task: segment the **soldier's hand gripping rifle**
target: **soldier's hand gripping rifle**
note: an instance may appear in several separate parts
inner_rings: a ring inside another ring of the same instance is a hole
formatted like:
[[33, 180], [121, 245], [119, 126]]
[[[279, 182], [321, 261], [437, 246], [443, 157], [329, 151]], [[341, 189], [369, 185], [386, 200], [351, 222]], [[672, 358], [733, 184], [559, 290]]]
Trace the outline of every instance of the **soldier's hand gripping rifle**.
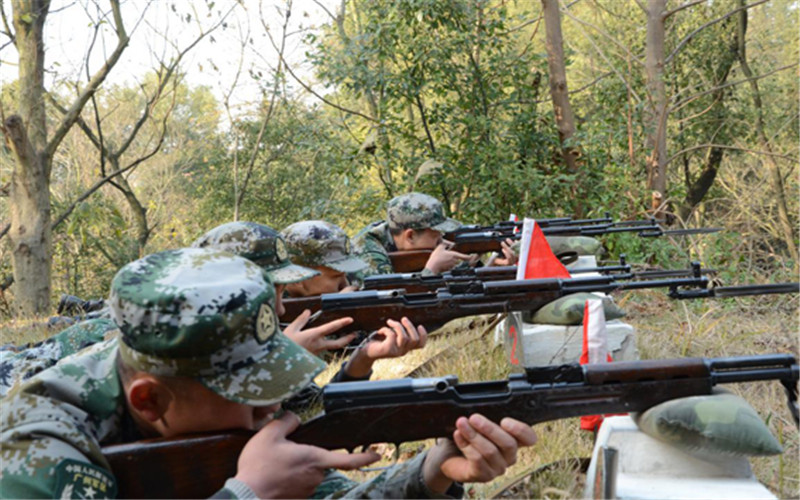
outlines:
[[696, 263], [693, 276], [679, 278], [635, 281], [624, 281], [612, 276], [604, 276], [560, 279], [511, 280], [489, 281], [469, 281], [462, 283], [453, 283], [431, 292], [409, 293], [402, 289], [361, 291], [349, 293], [324, 294], [320, 296], [303, 299], [284, 300], [288, 312], [280, 320], [290, 322], [305, 309], [321, 312], [312, 316], [309, 325], [321, 324], [345, 317], [352, 317], [354, 321], [336, 332], [341, 335], [355, 331], [372, 332], [384, 326], [387, 320], [406, 317], [416, 324], [423, 325], [431, 332], [453, 319], [470, 315], [519, 311], [534, 311], [554, 300], [568, 294], [582, 292], [609, 292], [620, 289], [673, 288], [706, 288], [709, 280], [703, 275], [700, 266]]
[[[588, 415], [642, 411], [665, 401], [690, 396], [710, 394], [714, 385], [739, 382], [779, 380], [786, 390], [792, 417], [798, 422], [797, 395], [798, 367], [795, 357], [787, 355], [761, 355], [723, 358], [693, 358], [637, 361], [584, 365], [575, 364], [526, 369], [525, 373], [511, 375], [507, 380], [460, 384], [454, 376], [330, 384], [323, 389], [324, 413], [303, 424], [288, 438], [293, 441], [331, 449], [348, 449], [379, 442], [398, 443], [438, 437], [452, 437], [458, 417], [479, 413], [496, 422], [505, 417], [512, 417], [531, 425], [552, 420]], [[153, 498], [178, 497], [195, 498], [208, 497], [220, 488], [227, 478], [235, 475], [238, 455], [252, 434], [243, 432], [156, 440], [104, 447], [102, 451], [116, 476], [120, 497]]]
[[[587, 226], [558, 226], [541, 228], [544, 236], [598, 236], [607, 234], [632, 232], [641, 237], [658, 237], [666, 235], [677, 236], [695, 234], [704, 234], [718, 232], [720, 228], [697, 228], [670, 230], [663, 230], [654, 218], [641, 224], [628, 224], [624, 225], [606, 224]], [[520, 234], [512, 232], [513, 226], [507, 226], [512, 229], [508, 229], [458, 233], [449, 240], [452, 244], [448, 249], [466, 254], [482, 254], [490, 252], [498, 252], [502, 250], [501, 243], [508, 239], [515, 240], [520, 238]], [[389, 256], [394, 270], [398, 272], [409, 272], [422, 271], [433, 249], [389, 252]]]

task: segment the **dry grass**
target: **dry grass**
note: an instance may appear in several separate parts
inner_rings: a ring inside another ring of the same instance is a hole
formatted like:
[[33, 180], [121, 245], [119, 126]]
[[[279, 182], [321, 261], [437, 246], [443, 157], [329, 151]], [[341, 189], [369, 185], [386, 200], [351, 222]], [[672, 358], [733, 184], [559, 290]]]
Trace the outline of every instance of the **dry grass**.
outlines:
[[13, 344], [18, 346], [43, 340], [57, 333], [61, 330], [49, 328], [46, 323], [48, 318], [37, 318], [33, 320], [10, 320], [0, 324], [0, 345]]

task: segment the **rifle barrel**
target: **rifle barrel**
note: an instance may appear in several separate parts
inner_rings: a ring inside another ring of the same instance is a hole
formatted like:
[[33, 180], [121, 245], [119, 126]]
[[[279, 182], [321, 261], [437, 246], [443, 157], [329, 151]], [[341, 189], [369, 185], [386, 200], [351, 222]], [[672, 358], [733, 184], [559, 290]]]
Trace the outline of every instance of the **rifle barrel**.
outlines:
[[708, 298], [714, 297], [723, 298], [741, 296], [796, 293], [800, 293], [800, 283], [796, 282], [790, 282], [786, 283], [764, 284], [730, 286], [726, 287], [716, 287], [704, 290], [690, 290], [670, 291], [670, 298], [681, 299]]

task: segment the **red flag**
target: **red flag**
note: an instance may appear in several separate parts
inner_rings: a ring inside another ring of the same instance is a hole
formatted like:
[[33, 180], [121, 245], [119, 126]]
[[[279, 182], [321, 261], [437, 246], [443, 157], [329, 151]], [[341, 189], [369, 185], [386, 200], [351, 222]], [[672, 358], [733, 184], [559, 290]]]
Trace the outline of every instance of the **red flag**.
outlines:
[[[582, 353], [580, 359], [580, 364], [611, 362], [612, 358], [608, 351], [604, 312], [601, 300], [586, 300], [584, 309], [583, 328], [583, 338]], [[604, 415], [593, 415], [589, 416], [582, 416], [580, 420], [580, 429], [597, 432], [604, 419]]]
[[520, 259], [520, 264], [524, 266], [524, 272], [523, 279], [553, 278], [571, 278], [567, 269], [553, 253], [540, 227], [534, 220], [526, 218], [524, 223]]

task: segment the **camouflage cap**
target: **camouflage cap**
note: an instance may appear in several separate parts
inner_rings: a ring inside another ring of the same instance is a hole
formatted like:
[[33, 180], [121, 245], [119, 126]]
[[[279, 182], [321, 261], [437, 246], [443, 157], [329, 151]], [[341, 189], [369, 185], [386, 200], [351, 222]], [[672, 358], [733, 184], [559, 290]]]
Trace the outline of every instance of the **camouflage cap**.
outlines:
[[192, 243], [191, 247], [200, 248], [211, 248], [228, 252], [241, 256], [254, 262], [265, 269], [274, 283], [281, 284], [296, 283], [316, 276], [320, 272], [293, 264], [289, 259], [284, 240], [279, 235], [277, 231], [265, 225], [251, 222], [231, 222], [219, 226], [209, 231]]
[[158, 375], [193, 377], [227, 400], [255, 406], [272, 405], [300, 391], [325, 367], [324, 363], [281, 333], [274, 309], [275, 291], [265, 271], [249, 260], [218, 250], [188, 248], [155, 253], [124, 266], [113, 279], [109, 298], [113, 318], [121, 330], [120, 355], [124, 362], [135, 369]]
[[413, 229], [417, 230], [430, 228], [445, 233], [453, 231], [460, 227], [461, 223], [445, 216], [442, 204], [436, 199], [428, 195], [413, 192], [392, 198], [387, 205], [387, 221], [390, 229]]
[[346, 273], [354, 273], [364, 269], [369, 265], [364, 261], [351, 254], [350, 240], [341, 228], [331, 223], [318, 220], [311, 220], [294, 223], [281, 231], [281, 236], [285, 239], [291, 259], [303, 265], [312, 267], [325, 266]]

